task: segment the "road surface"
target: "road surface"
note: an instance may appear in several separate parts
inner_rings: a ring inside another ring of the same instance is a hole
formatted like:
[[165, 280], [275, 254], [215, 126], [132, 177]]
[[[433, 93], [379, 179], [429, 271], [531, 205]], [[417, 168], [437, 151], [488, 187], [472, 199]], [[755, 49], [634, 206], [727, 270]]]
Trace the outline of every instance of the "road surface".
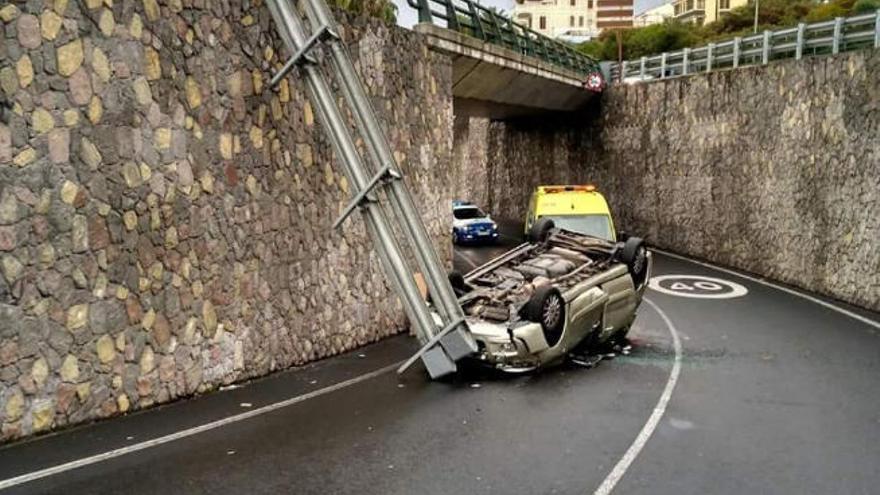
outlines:
[[[476, 372], [445, 382], [430, 382], [420, 368], [399, 377], [390, 369], [415, 349], [415, 340], [401, 335], [352, 353], [226, 391], [73, 430], [0, 449], [0, 493], [149, 493], [444, 494], [620, 494], [877, 493], [880, 485], [880, 329], [880, 316], [854, 310], [856, 318], [784, 291], [685, 260], [655, 253], [655, 275], [668, 277], [648, 293], [632, 332], [633, 352], [588, 369], [568, 366], [507, 378]], [[454, 259], [463, 272], [519, 240], [509, 230], [502, 246], [461, 248]], [[673, 333], [682, 341], [681, 353], [674, 352]], [[732, 298], [738, 284], [747, 292]]]

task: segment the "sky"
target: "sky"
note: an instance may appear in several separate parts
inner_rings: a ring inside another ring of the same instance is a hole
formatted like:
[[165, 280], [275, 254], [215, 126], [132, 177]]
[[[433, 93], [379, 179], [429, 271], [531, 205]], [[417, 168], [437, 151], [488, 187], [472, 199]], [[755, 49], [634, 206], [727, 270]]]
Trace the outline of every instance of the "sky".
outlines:
[[[407, 3], [407, 0], [393, 0], [398, 8], [398, 13], [397, 17], [399, 25], [410, 28], [417, 20], [417, 11]], [[504, 11], [508, 12], [512, 10], [514, 4], [514, 0], [477, 0], [482, 6], [494, 6]], [[637, 14], [647, 9], [663, 3], [669, 0], [635, 0], [635, 13]]]

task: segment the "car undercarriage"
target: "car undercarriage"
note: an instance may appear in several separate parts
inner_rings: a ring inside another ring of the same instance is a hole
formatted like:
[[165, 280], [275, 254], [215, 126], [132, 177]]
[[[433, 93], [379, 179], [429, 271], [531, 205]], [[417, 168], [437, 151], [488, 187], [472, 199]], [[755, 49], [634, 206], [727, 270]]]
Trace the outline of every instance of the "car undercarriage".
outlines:
[[462, 276], [452, 276], [451, 280], [479, 348], [477, 359], [506, 371], [523, 371], [560, 361], [577, 349], [625, 335], [634, 317], [649, 276], [651, 258], [640, 238], [631, 238], [625, 242], [615, 242], [556, 228], [550, 226], [536, 242], [525, 243]]

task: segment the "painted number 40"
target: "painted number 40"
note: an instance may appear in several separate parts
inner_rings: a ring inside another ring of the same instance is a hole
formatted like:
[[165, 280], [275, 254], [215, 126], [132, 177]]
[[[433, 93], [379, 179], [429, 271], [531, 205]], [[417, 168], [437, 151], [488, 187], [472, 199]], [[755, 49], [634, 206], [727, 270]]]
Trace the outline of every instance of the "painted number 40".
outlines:
[[649, 283], [649, 287], [658, 292], [681, 297], [704, 299], [723, 299], [740, 297], [746, 295], [749, 291], [742, 285], [728, 280], [698, 275], [663, 275], [652, 277]]
[[671, 284], [669, 288], [676, 291], [694, 291], [695, 289], [699, 289], [707, 291], [721, 291], [724, 287], [717, 283], [706, 281], [697, 281], [690, 284], [679, 281]]

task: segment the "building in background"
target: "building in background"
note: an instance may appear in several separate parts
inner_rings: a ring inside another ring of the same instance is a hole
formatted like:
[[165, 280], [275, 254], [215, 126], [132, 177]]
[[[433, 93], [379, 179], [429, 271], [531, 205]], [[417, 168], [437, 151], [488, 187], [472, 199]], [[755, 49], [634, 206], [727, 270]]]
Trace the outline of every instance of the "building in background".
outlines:
[[655, 24], [661, 24], [667, 19], [674, 17], [675, 13], [674, 3], [671, 1], [647, 10], [637, 15], [635, 14], [633, 23], [635, 27], [642, 27]]
[[629, 28], [633, 27], [633, 0], [597, 0], [597, 26], [599, 31], [606, 29]]
[[513, 17], [514, 21], [547, 36], [573, 42], [580, 42], [587, 41], [598, 35], [599, 31], [597, 20], [597, 2], [602, 0], [517, 0], [513, 10]]
[[681, 21], [687, 22], [691, 22], [702, 25], [716, 21], [723, 15], [727, 13], [733, 8], [747, 5], [748, 0], [677, 0], [674, 4], [674, 18]]

